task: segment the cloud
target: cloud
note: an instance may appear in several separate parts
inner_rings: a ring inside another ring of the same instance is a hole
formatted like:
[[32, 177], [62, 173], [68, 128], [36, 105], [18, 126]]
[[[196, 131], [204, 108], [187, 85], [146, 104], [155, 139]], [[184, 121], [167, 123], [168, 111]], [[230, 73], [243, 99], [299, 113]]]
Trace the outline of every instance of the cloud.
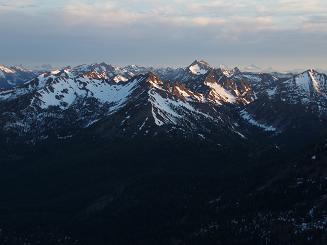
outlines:
[[8, 11], [20, 9], [27, 8], [32, 8], [37, 7], [34, 0], [0, 0], [0, 11]]
[[[150, 25], [165, 26], [185, 27], [196, 26], [200, 28], [209, 26], [223, 28], [228, 32], [235, 30], [239, 33], [244, 29], [244, 32], [261, 30], [265, 28], [283, 30], [292, 30], [301, 29], [304, 23], [309, 27], [309, 20], [314, 16], [326, 16], [324, 11], [327, 7], [327, 2], [322, 0], [278, 0], [274, 1], [268, 0], [232, 0], [228, 1], [222, 0], [164, 0], [151, 1], [149, 0], [122, 0], [118, 1], [108, 0], [99, 0], [91, 1], [83, 0], [79, 1], [73, 0], [58, 0], [52, 7], [47, 10], [50, 15], [54, 16], [59, 16], [64, 19], [66, 25], [77, 25], [90, 24], [101, 27], [121, 27], [135, 25], [144, 25], [145, 27]], [[40, 10], [46, 5], [51, 5], [49, 1], [31, 0], [9, 0], [11, 1], [0, 0], [0, 10], [9, 12], [30, 6], [39, 6]], [[309, 28], [303, 27], [304, 31]]]
[[192, 19], [192, 23], [199, 26], [207, 26], [211, 25], [218, 26], [226, 23], [226, 20], [222, 18], [218, 18], [202, 17], [196, 17]]
[[[111, 3], [101, 4], [74, 3], [66, 5], [61, 13], [66, 25], [90, 25], [105, 28], [113, 28], [113, 29], [133, 27], [140, 27], [143, 31], [147, 28], [155, 26], [159, 29], [165, 27], [169, 27], [173, 30], [177, 28], [184, 28], [188, 29], [201, 28], [208, 28], [217, 27], [221, 32], [230, 33], [234, 36], [242, 32], [253, 32], [268, 28], [278, 28], [271, 16], [257, 16], [237, 15], [234, 11], [233, 15], [223, 15], [219, 16], [207, 15], [203, 13], [195, 14], [187, 12], [180, 12], [179, 8], [184, 9], [186, 2], [181, 1], [173, 1], [178, 3], [175, 8], [169, 7], [162, 7], [162, 5], [153, 5], [145, 11], [139, 11], [132, 9], [121, 8], [123, 6]], [[223, 3], [222, 1], [215, 1], [211, 4], [218, 7], [218, 2], [225, 6], [230, 4]], [[198, 4], [193, 3], [190, 8], [195, 8]], [[204, 4], [199, 5], [204, 7]], [[138, 1], [134, 1], [136, 4]]]
[[90, 4], [81, 3], [79, 4], [71, 4], [64, 6], [63, 11], [63, 16], [67, 22], [67, 24], [90, 23], [95, 23], [101, 25], [124, 25], [138, 21], [144, 21], [145, 15], [140, 13], [128, 11], [121, 9], [115, 8], [115, 5], [107, 4], [103, 6], [98, 6]]
[[319, 16], [311, 16], [307, 18], [303, 18], [302, 21], [302, 30], [308, 32], [314, 32], [319, 33], [321, 32], [326, 34], [327, 37], [327, 33], [323, 30], [327, 30], [327, 16], [321, 16], [317, 15]]
[[276, 11], [278, 9], [283, 12], [287, 14], [293, 13], [300, 14], [310, 14], [319, 12], [319, 13], [324, 11], [323, 7], [327, 6], [325, 1], [323, 0], [312, 0], [308, 1], [296, 0], [280, 0], [278, 1], [277, 2]]
[[153, 63], [174, 61], [179, 64], [183, 60], [198, 58], [211, 58], [226, 63], [236, 60], [235, 65], [243, 60], [249, 59], [249, 63], [263, 62], [277, 56], [286, 61], [299, 62], [308, 62], [310, 56], [317, 58], [325, 56], [327, 51], [324, 47], [327, 33], [326, 16], [327, 2], [320, 0], [232, 0], [228, 1], [218, 0], [122, 0], [118, 1], [108, 0], [59, 0], [55, 1], [43, 0], [0, 0], [0, 23], [8, 23], [0, 26], [1, 37], [0, 42], [2, 49], [1, 59], [12, 60], [17, 60], [20, 64], [22, 59], [49, 62], [83, 62], [105, 60], [109, 57], [123, 63]]

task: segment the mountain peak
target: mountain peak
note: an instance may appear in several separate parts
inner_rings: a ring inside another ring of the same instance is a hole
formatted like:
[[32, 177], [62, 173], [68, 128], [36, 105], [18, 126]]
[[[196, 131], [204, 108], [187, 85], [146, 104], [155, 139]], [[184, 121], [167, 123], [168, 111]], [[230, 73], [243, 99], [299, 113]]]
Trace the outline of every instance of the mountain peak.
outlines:
[[0, 64], [0, 71], [7, 73], [13, 73], [15, 72], [11, 69], [5, 66]]
[[102, 62], [100, 63], [94, 63], [90, 65], [85, 65], [87, 64], [80, 65], [74, 68], [73, 67], [73, 71], [79, 73], [83, 72], [86, 73], [90, 72], [105, 73], [111, 72], [115, 70], [115, 69], [112, 65], [108, 64], [104, 63], [106, 62]]
[[224, 65], [220, 65], [220, 69], [223, 74], [227, 77], [231, 77], [235, 75], [240, 74], [241, 72], [238, 67], [235, 67], [232, 69]]
[[293, 80], [298, 88], [299, 88], [307, 94], [316, 93], [320, 93], [322, 88], [323, 88], [326, 81], [326, 76], [322, 74], [321, 74], [314, 69], [309, 69], [299, 74], [295, 76], [294, 76]]
[[199, 60], [195, 60], [188, 68], [189, 71], [194, 75], [203, 75], [207, 73], [211, 68], [207, 61], [202, 60], [198, 61]]
[[19, 65], [15, 65], [10, 68], [17, 71], [18, 71], [27, 72], [25, 71], [29, 72], [33, 72], [33, 70], [28, 68], [21, 64]]
[[311, 68], [306, 71], [304, 72], [311, 73], [319, 73], [313, 68]]
[[152, 72], [147, 72], [149, 73], [145, 74], [146, 79], [147, 83], [151, 85], [152, 86], [157, 87], [162, 85], [163, 83], [157, 75]]

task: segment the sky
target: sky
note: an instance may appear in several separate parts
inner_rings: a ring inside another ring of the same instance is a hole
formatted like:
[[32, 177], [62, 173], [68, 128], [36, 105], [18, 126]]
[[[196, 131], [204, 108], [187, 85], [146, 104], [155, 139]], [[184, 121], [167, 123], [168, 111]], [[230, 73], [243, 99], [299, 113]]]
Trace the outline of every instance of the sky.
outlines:
[[260, 67], [277, 69], [314, 68], [327, 69], [327, 0], [178, 0], [78, 0], [0, 0], [0, 64], [22, 64], [35, 65], [42, 64], [65, 65], [75, 65], [85, 63], [104, 62], [120, 65], [132, 64], [162, 66], [182, 66], [190, 64], [194, 59], [206, 59], [211, 65], [243, 66], [254, 64]]

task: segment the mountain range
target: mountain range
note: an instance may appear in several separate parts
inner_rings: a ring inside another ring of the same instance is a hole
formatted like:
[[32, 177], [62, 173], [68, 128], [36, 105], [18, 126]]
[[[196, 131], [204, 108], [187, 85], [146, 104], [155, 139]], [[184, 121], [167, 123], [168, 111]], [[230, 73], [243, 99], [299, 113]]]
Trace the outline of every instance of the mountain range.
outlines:
[[[3, 186], [11, 185], [9, 189], [2, 187], [4, 211], [1, 215], [5, 232], [0, 235], [0, 241], [25, 240], [35, 244], [39, 241], [60, 240], [60, 244], [132, 244], [323, 244], [327, 241], [326, 194], [324, 190], [327, 184], [326, 165], [327, 75], [310, 69], [298, 74], [289, 73], [241, 71], [237, 68], [213, 67], [204, 60], [196, 60], [185, 68], [159, 68], [135, 66], [119, 67], [102, 63], [51, 70], [34, 71], [19, 67], [0, 66], [0, 155]], [[46, 219], [51, 220], [51, 225], [42, 226]]]
[[[106, 121], [120, 122], [108, 124], [113, 137], [119, 135], [131, 137], [139, 135], [152, 137], [159, 133], [165, 133], [172, 131], [185, 136], [193, 136], [215, 141], [219, 138], [221, 144], [226, 138], [228, 144], [234, 137], [238, 141], [252, 140], [258, 133], [270, 138], [279, 138], [295, 130], [295, 125], [299, 124], [296, 132], [303, 133], [301, 117], [309, 116], [317, 130], [324, 124], [327, 102], [327, 76], [311, 69], [296, 75], [272, 73], [254, 73], [242, 72], [237, 68], [232, 69], [212, 68], [206, 61], [195, 61], [186, 68], [172, 69], [173, 68], [159, 69], [131, 66], [119, 68], [104, 63], [65, 68], [39, 74], [30, 79], [31, 73], [26, 70], [26, 81], [12, 88], [5, 89], [0, 93], [1, 117], [0, 127], [5, 141], [9, 142], [14, 139], [35, 142], [44, 140], [50, 137], [59, 139], [72, 137], [87, 128], [94, 128]], [[20, 75], [11, 68], [2, 68], [9, 74]], [[5, 84], [12, 84], [11, 76]], [[295, 114], [288, 112], [292, 110], [299, 111]], [[229, 137], [218, 137], [226, 133]]]

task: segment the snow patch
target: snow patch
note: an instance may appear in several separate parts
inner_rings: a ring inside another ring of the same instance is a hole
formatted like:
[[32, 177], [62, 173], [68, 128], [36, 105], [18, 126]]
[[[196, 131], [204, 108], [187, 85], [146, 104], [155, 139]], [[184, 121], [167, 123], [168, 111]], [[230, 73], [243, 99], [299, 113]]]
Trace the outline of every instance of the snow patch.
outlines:
[[271, 97], [275, 95], [277, 91], [277, 87], [274, 88], [266, 90], [269, 97], [270, 96]]
[[225, 102], [234, 103], [236, 102], [236, 98], [230, 92], [225, 89], [220, 85], [216, 83], [208, 83], [208, 82], [204, 84], [212, 89], [213, 93], [211, 94], [216, 98], [216, 102], [220, 102], [221, 100]]
[[208, 71], [204, 69], [201, 69], [199, 65], [197, 64], [190, 66], [189, 69], [190, 70], [192, 74], [197, 75], [203, 75], [207, 73]]
[[310, 93], [310, 78], [308, 73], [304, 73], [302, 74], [301, 74], [295, 77], [295, 83], [297, 87], [298, 87], [303, 91], [308, 94]]
[[252, 125], [263, 129], [264, 131], [271, 132], [277, 131], [277, 129], [272, 126], [270, 126], [257, 122], [246, 110], [242, 110], [240, 113], [241, 117], [245, 120]]
[[56, 75], [60, 73], [60, 70], [53, 70], [55, 71], [51, 71], [52, 76], [53, 75]]
[[128, 81], [128, 79], [121, 75], [116, 75], [118, 76], [115, 76], [113, 80], [115, 80], [113, 81], [117, 83], [124, 82]]
[[315, 77], [313, 73], [313, 71], [309, 71], [309, 75], [312, 81], [312, 83], [313, 87], [316, 92], [320, 93], [320, 89], [319, 84]]
[[141, 131], [144, 127], [147, 121], [148, 121], [148, 116], [139, 128], [139, 131]]
[[69, 139], [73, 137], [73, 135], [61, 136], [58, 135], [57, 138], [61, 140], [64, 140]]
[[93, 120], [87, 123], [87, 125], [83, 128], [87, 128], [91, 126], [100, 120], [101, 119], [96, 119], [94, 120]]
[[248, 138], [241, 133], [235, 130], [232, 131], [237, 134], [238, 134], [241, 138], [246, 139]]

